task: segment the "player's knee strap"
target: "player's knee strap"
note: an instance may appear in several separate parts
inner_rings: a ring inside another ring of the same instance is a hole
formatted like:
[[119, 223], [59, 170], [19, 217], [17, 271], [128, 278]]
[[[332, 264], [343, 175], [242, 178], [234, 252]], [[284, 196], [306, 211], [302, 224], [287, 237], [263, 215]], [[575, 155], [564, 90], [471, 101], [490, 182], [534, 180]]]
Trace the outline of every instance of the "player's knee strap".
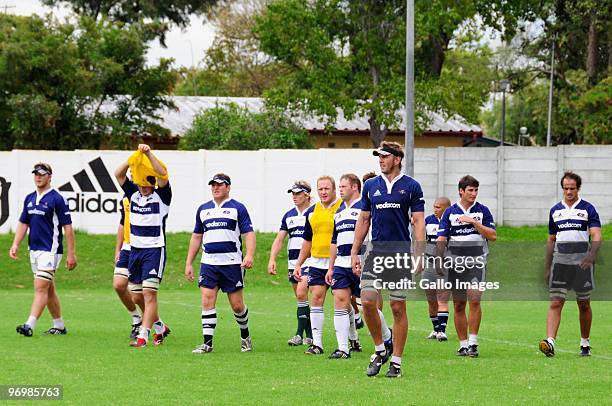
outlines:
[[142, 294], [143, 285], [141, 284], [137, 284], [129, 283], [128, 286], [129, 291], [134, 294]]
[[157, 291], [159, 288], [160, 284], [160, 280], [157, 278], [151, 278], [144, 280], [142, 285], [142, 289], [152, 290]]
[[114, 271], [114, 276], [118, 276], [126, 278], [130, 277], [129, 276], [129, 272], [127, 268], [118, 268], [116, 267]]
[[37, 270], [35, 274], [35, 278], [38, 279], [46, 280], [50, 282], [53, 281], [55, 272], [52, 270]]

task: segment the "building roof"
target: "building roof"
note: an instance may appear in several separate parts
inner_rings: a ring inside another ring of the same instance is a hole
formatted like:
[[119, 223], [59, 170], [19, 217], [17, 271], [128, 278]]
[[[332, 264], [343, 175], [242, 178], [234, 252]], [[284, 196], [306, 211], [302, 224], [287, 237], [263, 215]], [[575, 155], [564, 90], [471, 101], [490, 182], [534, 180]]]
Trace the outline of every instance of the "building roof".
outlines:
[[[173, 136], [182, 136], [190, 127], [195, 116], [206, 110], [229, 103], [234, 103], [245, 108], [251, 112], [261, 112], [264, 108], [264, 102], [262, 98], [248, 97], [213, 97], [191, 96], [170, 96], [178, 110], [165, 109], [160, 113], [161, 124], [169, 129]], [[440, 113], [430, 113], [431, 121], [426, 131], [430, 133], [458, 133], [458, 135], [471, 135], [475, 133], [483, 133], [479, 126], [467, 123], [461, 116], [455, 115], [446, 119]], [[350, 120], [345, 118], [342, 111], [338, 109], [338, 115], [334, 128], [341, 131], [369, 131], [368, 117], [356, 117]], [[309, 131], [326, 130], [324, 121], [315, 117], [297, 117], [296, 121]], [[403, 118], [398, 131], [405, 131], [404, 117]]]

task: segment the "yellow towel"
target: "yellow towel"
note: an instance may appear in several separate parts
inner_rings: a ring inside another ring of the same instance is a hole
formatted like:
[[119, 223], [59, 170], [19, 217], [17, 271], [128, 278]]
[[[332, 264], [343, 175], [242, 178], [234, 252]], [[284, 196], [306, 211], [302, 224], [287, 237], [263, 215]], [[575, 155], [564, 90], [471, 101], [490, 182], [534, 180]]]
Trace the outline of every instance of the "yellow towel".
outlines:
[[151, 177], [159, 178], [164, 180], [168, 180], [168, 173], [167, 166], [162, 161], [157, 159], [166, 171], [166, 175], [163, 176], [156, 172], [149, 158], [145, 154], [140, 151], [137, 151], [128, 158], [128, 162], [132, 177], [132, 182], [141, 186], [156, 186], [148, 181], [147, 177]]

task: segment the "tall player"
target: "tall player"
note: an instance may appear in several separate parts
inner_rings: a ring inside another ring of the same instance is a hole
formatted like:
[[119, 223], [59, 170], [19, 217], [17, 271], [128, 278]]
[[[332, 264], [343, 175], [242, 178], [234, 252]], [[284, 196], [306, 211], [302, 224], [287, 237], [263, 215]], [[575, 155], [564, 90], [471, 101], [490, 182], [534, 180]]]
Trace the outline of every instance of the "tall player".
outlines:
[[139, 333], [142, 321], [142, 316], [135, 305], [140, 306], [141, 311], [144, 312], [144, 301], [141, 289], [131, 294], [129, 288], [134, 286], [129, 284], [129, 270], [128, 272], [130, 248], [129, 237], [130, 232], [129, 219], [130, 202], [128, 198], [124, 197], [121, 202], [120, 211], [120, 223], [117, 230], [117, 234], [115, 250], [115, 266], [113, 278], [113, 287], [122, 303], [125, 307], [132, 318], [131, 339], [136, 339]]
[[[423, 273], [422, 280], [429, 284], [437, 284], [446, 282], [448, 277], [447, 273], [438, 276], [434, 260], [437, 255], [436, 245], [439, 223], [444, 212], [451, 204], [450, 200], [446, 197], [439, 197], [434, 201], [433, 208], [434, 213], [425, 218], [426, 234], [427, 242], [425, 252], [425, 269]], [[425, 338], [432, 340], [447, 341], [446, 329], [449, 314], [448, 311], [448, 300], [449, 292], [444, 289], [437, 289], [426, 289], [426, 295], [428, 303], [429, 314], [433, 328], [432, 332]]]
[[335, 312], [334, 319], [338, 348], [330, 355], [330, 359], [344, 359], [349, 358], [351, 352], [361, 352], [362, 348], [359, 342], [351, 299], [360, 297], [359, 278], [352, 272], [350, 253], [354, 239], [355, 227], [362, 206], [360, 201], [361, 183], [358, 177], [353, 174], [346, 174], [341, 176], [339, 184], [339, 190], [342, 202], [334, 217], [334, 228], [331, 242], [329, 267], [325, 279], [327, 284], [331, 286], [334, 298], [334, 304]]
[[324, 302], [328, 287], [325, 277], [329, 267], [330, 248], [334, 222], [334, 215], [341, 203], [342, 199], [336, 199], [336, 187], [334, 179], [329, 176], [320, 176], [317, 181], [317, 190], [320, 201], [306, 211], [306, 219], [304, 239], [294, 270], [294, 276], [299, 282], [302, 278], [302, 267], [305, 261], [309, 258], [308, 275], [307, 280], [311, 295], [311, 308], [310, 315], [313, 337], [313, 343], [304, 354], [315, 355], [323, 354], [322, 330], [324, 325]]
[[561, 179], [561, 186], [563, 190], [563, 200], [552, 207], [549, 216], [549, 232], [547, 249], [545, 278], [548, 284], [550, 295], [550, 306], [548, 311], [546, 327], [547, 338], [540, 342], [539, 348], [548, 358], [555, 355], [555, 342], [567, 293], [572, 288], [575, 292], [578, 306], [581, 338], [580, 343], [580, 356], [591, 356], [590, 335], [592, 316], [590, 297], [594, 285], [593, 266], [602, 238], [599, 214], [593, 205], [579, 197], [582, 180], [580, 176], [572, 172], [566, 172]]
[[295, 336], [288, 340], [289, 346], [312, 345], [312, 332], [310, 322], [310, 308], [308, 302], [308, 285], [305, 277], [299, 282], [293, 276], [293, 270], [302, 245], [306, 218], [304, 214], [311, 205], [311, 188], [308, 182], [301, 180], [294, 183], [288, 191], [292, 196], [295, 207], [286, 212], [281, 221], [280, 229], [272, 245], [268, 265], [268, 274], [277, 275], [276, 259], [286, 236], [290, 236], [287, 247], [288, 253], [288, 279], [292, 286], [297, 302], [297, 328]]
[[[194, 231], [191, 238], [185, 266], [185, 275], [188, 281], [194, 281], [193, 262], [201, 246], [203, 251], [199, 276], [199, 285], [201, 294], [203, 343], [191, 352], [199, 354], [213, 352], [213, 337], [217, 323], [216, 302], [219, 289], [226, 293], [236, 321], [239, 325], [241, 337], [241, 352], [251, 352], [253, 347], [248, 326], [248, 309], [244, 302], [243, 292], [244, 284], [244, 269], [252, 268], [255, 249], [256, 239], [248, 211], [242, 203], [230, 198], [231, 180], [226, 174], [218, 173], [209, 181], [213, 199], [201, 205], [197, 210]], [[246, 253], [243, 259], [241, 237], [245, 239]]]
[[170, 329], [159, 319], [157, 294], [164, 272], [166, 257], [165, 225], [171, 203], [172, 195], [170, 184], [166, 177], [167, 171], [151, 151], [150, 146], [141, 143], [137, 148], [148, 157], [156, 173], [163, 177], [155, 178], [147, 178], [148, 185], [136, 185], [126, 177], [129, 166], [127, 160], [115, 170], [115, 176], [125, 194], [130, 200], [129, 220], [130, 226], [129, 282], [133, 285], [130, 291], [135, 292], [142, 290], [145, 306], [142, 323], [138, 337], [130, 345], [134, 347], [145, 347], [148, 342], [151, 328], [154, 328], [154, 344], [159, 345], [163, 343], [165, 337], [170, 333]]
[[[482, 316], [481, 303], [482, 292], [477, 289], [462, 289], [458, 284], [459, 282], [478, 283], [485, 281], [486, 259], [488, 252], [487, 241], [495, 241], [497, 236], [492, 214], [486, 206], [476, 201], [479, 190], [479, 181], [472, 176], [466, 175], [459, 180], [458, 185], [460, 200], [445, 210], [438, 228], [438, 256], [444, 256], [444, 246], [448, 240], [448, 254], [454, 261], [453, 268], [448, 270], [449, 282], [453, 285], [454, 323], [461, 346], [455, 355], [462, 356], [477, 357], [479, 353], [478, 348], [478, 334]], [[466, 314], [466, 302], [469, 302], [469, 318]], [[472, 263], [473, 266], [459, 265]], [[474, 259], [468, 262], [469, 257]]]
[[77, 266], [75, 250], [75, 239], [68, 206], [65, 200], [56, 190], [51, 187], [52, 169], [50, 165], [40, 162], [35, 165], [33, 171], [36, 191], [26, 196], [22, 213], [19, 219], [13, 243], [9, 251], [10, 258], [16, 260], [20, 243], [29, 229], [29, 244], [31, 268], [33, 273], [35, 293], [29, 316], [25, 323], [16, 327], [16, 332], [27, 337], [32, 336], [37, 322], [46, 306], [53, 319], [53, 327], [46, 331], [46, 334], [57, 335], [63, 335], [67, 333], [61, 314], [61, 308], [54, 281], [55, 274], [61, 261], [63, 249], [62, 229], [66, 235], [68, 250], [66, 265], [69, 271]]
[[[377, 150], [373, 151], [373, 155], [377, 156], [382, 174], [367, 181], [363, 187], [362, 198], [363, 207], [356, 226], [355, 239], [351, 252], [353, 272], [361, 276], [362, 302], [364, 316], [375, 346], [375, 352], [372, 356], [366, 372], [368, 376], [378, 375], [383, 364], [391, 357], [390, 366], [386, 376], [392, 378], [401, 376], [401, 360], [407, 336], [408, 324], [405, 301], [406, 295], [404, 291], [391, 291], [389, 299], [394, 319], [393, 356], [384, 345], [381, 329], [381, 321], [378, 308], [379, 293], [376, 286], [373, 262], [377, 258], [402, 254], [410, 255], [410, 246], [413, 239], [410, 232], [411, 216], [417, 241], [425, 242], [424, 205], [423, 193], [419, 183], [414, 179], [401, 173], [401, 163], [404, 156], [401, 145], [394, 142], [383, 142]], [[370, 227], [370, 222], [372, 227], [372, 239], [373, 249], [364, 262], [363, 273], [359, 252]], [[402, 269], [402, 277], [411, 278], [410, 269]], [[419, 264], [415, 272], [420, 272], [422, 264]], [[415, 255], [419, 256], [419, 250], [415, 248]]]

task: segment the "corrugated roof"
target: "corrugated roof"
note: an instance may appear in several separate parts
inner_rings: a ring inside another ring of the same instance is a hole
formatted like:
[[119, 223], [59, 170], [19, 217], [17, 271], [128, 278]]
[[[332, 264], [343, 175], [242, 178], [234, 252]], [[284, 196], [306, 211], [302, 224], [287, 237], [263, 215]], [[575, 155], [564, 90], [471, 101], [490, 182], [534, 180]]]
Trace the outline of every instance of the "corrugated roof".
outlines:
[[[265, 106], [262, 98], [237, 97], [212, 97], [190, 96], [170, 96], [178, 110], [165, 110], [160, 113], [162, 125], [170, 129], [172, 134], [181, 136], [190, 128], [194, 117], [205, 110], [229, 103], [233, 103], [246, 108], [252, 112], [261, 112]], [[427, 132], [483, 132], [479, 126], [467, 123], [461, 116], [456, 115], [447, 119], [438, 113], [430, 113], [431, 121], [428, 127]], [[356, 131], [369, 131], [368, 117], [356, 117], [350, 120], [345, 118], [342, 111], [338, 109], [338, 115], [334, 126], [337, 130]], [[325, 126], [322, 120], [311, 117], [304, 117], [294, 119], [308, 130], [324, 130]], [[403, 132], [405, 128], [404, 118], [398, 130]], [[403, 112], [398, 111], [398, 116]]]

